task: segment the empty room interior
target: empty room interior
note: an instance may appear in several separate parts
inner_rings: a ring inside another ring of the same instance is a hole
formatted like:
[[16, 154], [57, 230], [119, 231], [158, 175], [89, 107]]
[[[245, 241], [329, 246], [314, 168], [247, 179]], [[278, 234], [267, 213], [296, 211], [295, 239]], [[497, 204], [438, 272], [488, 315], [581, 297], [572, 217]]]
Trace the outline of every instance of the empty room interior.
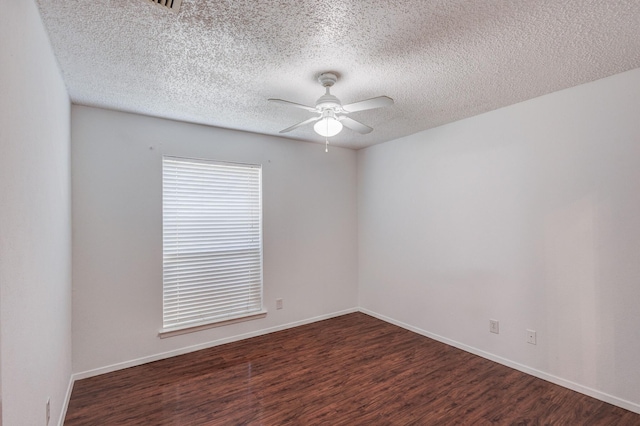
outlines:
[[640, 424], [640, 3], [635, 0], [505, 1], [385, 1], [125, 0], [104, 3], [73, 0], [0, 0], [0, 425], [165, 424], [199, 425], [248, 424]]

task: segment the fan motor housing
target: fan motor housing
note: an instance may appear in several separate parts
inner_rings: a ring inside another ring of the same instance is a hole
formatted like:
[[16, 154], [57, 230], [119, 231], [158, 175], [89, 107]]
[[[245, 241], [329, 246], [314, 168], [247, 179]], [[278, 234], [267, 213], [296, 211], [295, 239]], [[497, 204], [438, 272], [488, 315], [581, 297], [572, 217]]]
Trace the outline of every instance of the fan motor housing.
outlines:
[[339, 99], [335, 96], [330, 94], [325, 94], [317, 100], [315, 105], [317, 109], [321, 110], [328, 109], [336, 109], [341, 108], [341, 103]]

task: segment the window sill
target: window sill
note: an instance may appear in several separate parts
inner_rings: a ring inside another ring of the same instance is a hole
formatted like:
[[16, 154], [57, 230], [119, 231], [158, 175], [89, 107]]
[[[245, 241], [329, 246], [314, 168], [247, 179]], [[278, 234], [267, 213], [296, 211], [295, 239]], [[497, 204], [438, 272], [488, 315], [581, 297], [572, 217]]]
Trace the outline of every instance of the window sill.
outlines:
[[266, 309], [258, 312], [247, 315], [221, 320], [215, 322], [201, 323], [193, 325], [171, 328], [163, 328], [158, 333], [159, 338], [166, 338], [175, 336], [199, 331], [207, 329], [229, 325], [246, 321], [265, 318], [267, 314]]

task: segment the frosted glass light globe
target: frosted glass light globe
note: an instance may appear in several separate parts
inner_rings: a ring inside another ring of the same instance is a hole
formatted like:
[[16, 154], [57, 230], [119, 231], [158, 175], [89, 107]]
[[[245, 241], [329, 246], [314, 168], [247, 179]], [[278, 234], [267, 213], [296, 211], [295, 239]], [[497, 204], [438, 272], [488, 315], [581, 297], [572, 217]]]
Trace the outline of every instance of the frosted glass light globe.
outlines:
[[315, 123], [314, 128], [315, 132], [322, 136], [327, 137], [331, 137], [337, 135], [342, 130], [343, 126], [341, 122], [334, 118], [327, 115]]

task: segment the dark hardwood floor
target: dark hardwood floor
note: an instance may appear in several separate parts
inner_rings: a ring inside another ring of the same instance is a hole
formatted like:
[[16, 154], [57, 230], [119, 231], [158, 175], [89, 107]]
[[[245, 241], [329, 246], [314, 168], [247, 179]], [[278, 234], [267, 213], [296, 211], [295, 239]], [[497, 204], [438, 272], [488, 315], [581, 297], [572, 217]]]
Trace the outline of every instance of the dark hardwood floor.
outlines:
[[580, 394], [359, 313], [355, 313], [283, 331], [78, 381], [74, 386], [65, 422], [66, 426], [83, 425], [462, 425], [543, 425], [640, 425], [640, 415]]

